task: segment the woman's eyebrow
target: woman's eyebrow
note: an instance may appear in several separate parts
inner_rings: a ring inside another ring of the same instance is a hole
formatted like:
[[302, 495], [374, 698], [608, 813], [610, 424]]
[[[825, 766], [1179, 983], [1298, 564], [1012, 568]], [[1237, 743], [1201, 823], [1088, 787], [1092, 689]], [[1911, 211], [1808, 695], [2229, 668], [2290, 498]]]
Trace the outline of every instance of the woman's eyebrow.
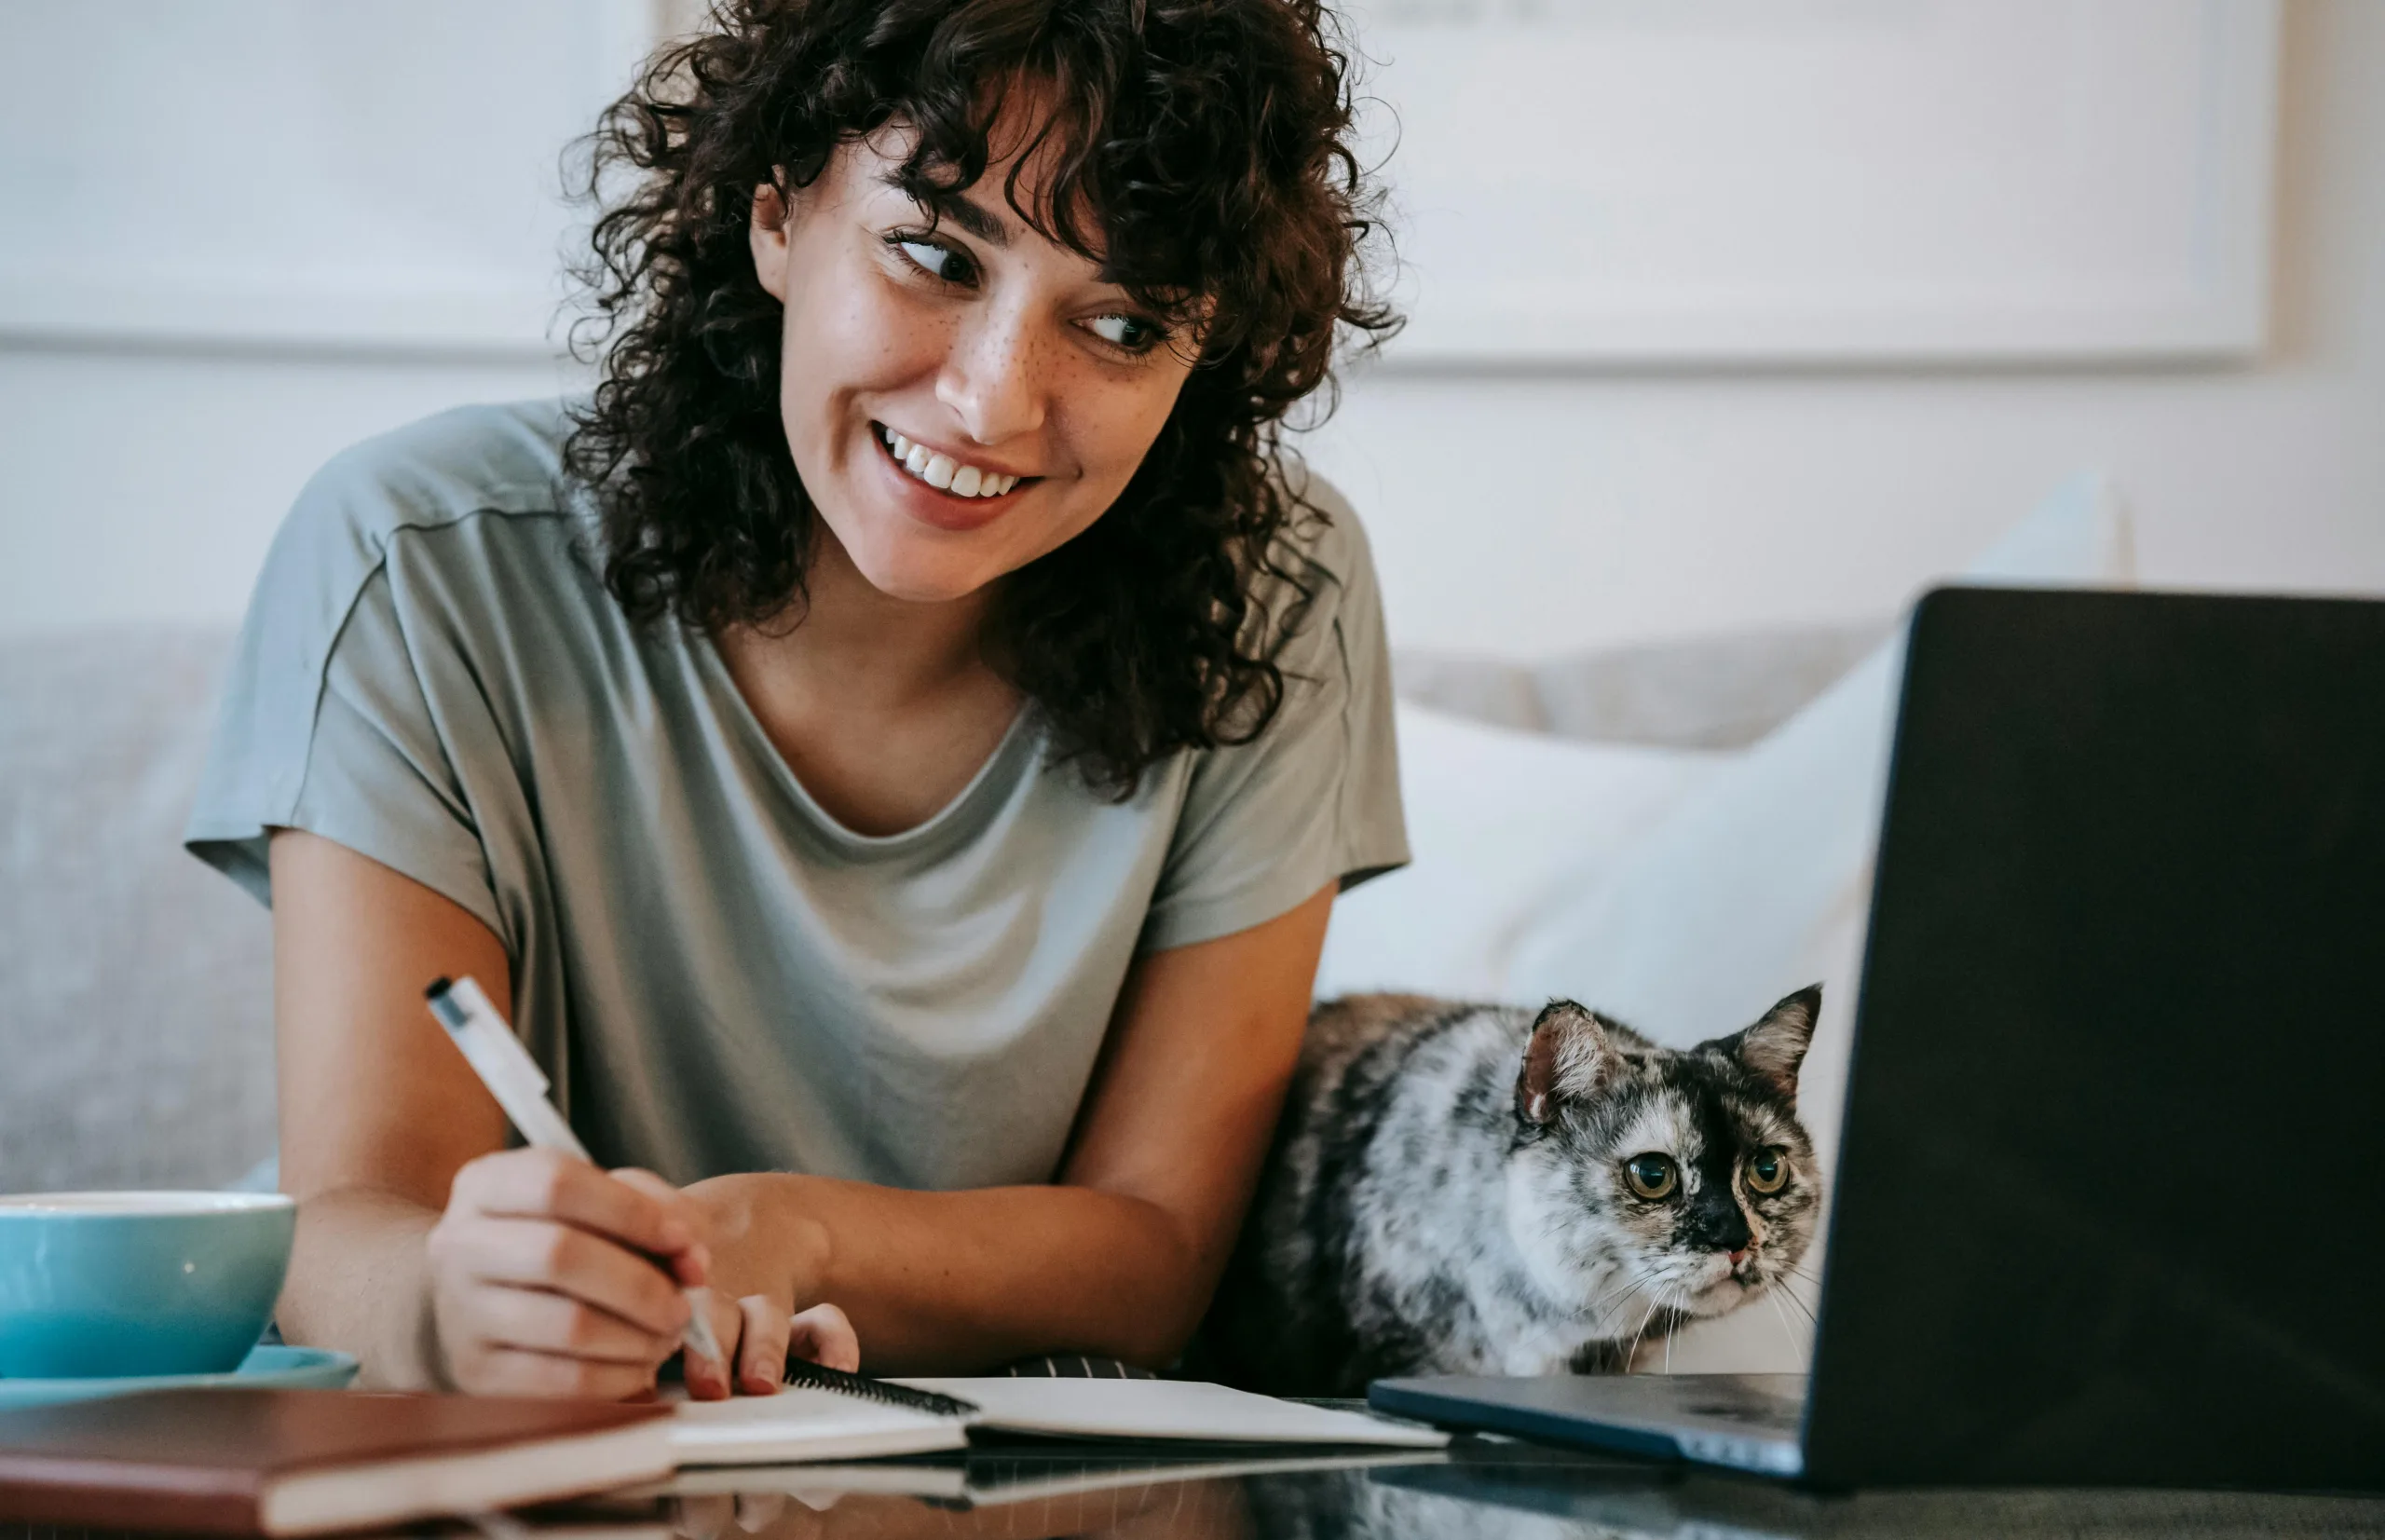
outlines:
[[882, 176], [884, 184], [906, 194], [931, 210], [939, 220], [947, 220], [972, 235], [1000, 248], [1008, 246], [1009, 230], [998, 217], [958, 192], [929, 187], [917, 193], [906, 185], [902, 170], [898, 169]]

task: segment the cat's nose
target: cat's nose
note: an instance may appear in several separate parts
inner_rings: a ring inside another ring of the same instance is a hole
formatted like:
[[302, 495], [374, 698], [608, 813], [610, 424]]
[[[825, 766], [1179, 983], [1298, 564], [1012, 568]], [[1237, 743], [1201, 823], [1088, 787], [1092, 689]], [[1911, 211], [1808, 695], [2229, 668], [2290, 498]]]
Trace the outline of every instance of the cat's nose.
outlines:
[[1729, 1263], [1735, 1271], [1745, 1264], [1751, 1256], [1754, 1248], [1751, 1241], [1747, 1247], [1728, 1252]]

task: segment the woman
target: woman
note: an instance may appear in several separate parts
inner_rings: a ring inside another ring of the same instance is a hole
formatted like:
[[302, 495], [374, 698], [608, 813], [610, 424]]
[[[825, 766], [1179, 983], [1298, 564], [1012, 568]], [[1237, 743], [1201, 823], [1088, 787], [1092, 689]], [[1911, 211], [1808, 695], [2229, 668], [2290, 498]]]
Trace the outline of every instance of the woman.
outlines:
[[[1403, 860], [1378, 597], [1356, 524], [1319, 483], [1275, 461], [1275, 425], [1326, 379], [1337, 330], [1390, 324], [1361, 291], [1353, 244], [1365, 233], [1342, 68], [1315, 0], [737, 0], [711, 34], [661, 58], [599, 130], [593, 186], [622, 190], [596, 225], [599, 305], [618, 327], [589, 402], [451, 412], [343, 454], [301, 496], [254, 597], [190, 844], [274, 906], [283, 1187], [301, 1201], [283, 1331], [359, 1354], [372, 1383], [620, 1397], [651, 1387], [698, 1290], [730, 1361], [684, 1365], [697, 1396], [772, 1389], [789, 1348], [848, 1366], [949, 1372], [1062, 1350], [1163, 1366], [1185, 1342], [1229, 1250], [1294, 1060], [1335, 891]], [[543, 1065], [596, 1166], [525, 1149], [422, 1005], [440, 974], [479, 978]]]

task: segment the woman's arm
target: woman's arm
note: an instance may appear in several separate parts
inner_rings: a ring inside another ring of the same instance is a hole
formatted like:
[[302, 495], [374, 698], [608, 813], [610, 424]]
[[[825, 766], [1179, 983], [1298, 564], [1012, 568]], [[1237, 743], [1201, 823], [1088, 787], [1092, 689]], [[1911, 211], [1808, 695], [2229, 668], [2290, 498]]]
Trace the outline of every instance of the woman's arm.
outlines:
[[[613, 1395], [634, 1394], [675, 1348], [685, 1308], [652, 1255], [670, 1260], [683, 1283], [710, 1281], [744, 1383], [784, 1353], [789, 1313], [826, 1301], [846, 1307], [875, 1369], [984, 1367], [1032, 1353], [1073, 1349], [1165, 1364], [1196, 1324], [1232, 1246], [1298, 1054], [1332, 890], [1251, 931], [1142, 958], [1129, 974], [1058, 1185], [929, 1193], [790, 1175], [725, 1176], [676, 1193], [646, 1173], [606, 1174], [538, 1151], [505, 1151], [504, 1115], [421, 1005], [429, 977], [472, 974], [500, 1001], [511, 993], [503, 947], [470, 913], [412, 879], [318, 836], [281, 830], [272, 841], [283, 1188], [300, 1200], [299, 1236], [279, 1317], [291, 1339], [356, 1352], [375, 1385]], [[689, 1365], [692, 1389], [725, 1395], [728, 1379]]]
[[1144, 956], [1129, 974], [1058, 1184], [928, 1193], [786, 1174], [719, 1178], [686, 1190], [710, 1211], [716, 1286], [724, 1294], [764, 1294], [796, 1307], [825, 1300], [841, 1305], [857, 1329], [865, 1366], [876, 1372], [965, 1371], [1046, 1351], [1085, 1351], [1158, 1367], [1173, 1359], [1199, 1320], [1233, 1246], [1297, 1060], [1334, 889], [1327, 886], [1288, 914], [1228, 937]]
[[[656, 1257], [688, 1285], [703, 1281], [701, 1216], [661, 1179], [640, 1172], [608, 1176], [577, 1161], [533, 1150], [507, 1151], [504, 1114], [423, 1007], [423, 988], [433, 976], [472, 974], [499, 1001], [510, 997], [508, 959], [497, 938], [469, 912], [417, 882], [329, 840], [287, 829], [271, 838], [281, 1187], [299, 1200], [297, 1237], [277, 1319], [291, 1341], [336, 1346], [358, 1355], [369, 1385], [624, 1397], [652, 1383], [655, 1367], [675, 1348], [688, 1308]], [[691, 1389], [725, 1396], [726, 1377], [689, 1366]]]

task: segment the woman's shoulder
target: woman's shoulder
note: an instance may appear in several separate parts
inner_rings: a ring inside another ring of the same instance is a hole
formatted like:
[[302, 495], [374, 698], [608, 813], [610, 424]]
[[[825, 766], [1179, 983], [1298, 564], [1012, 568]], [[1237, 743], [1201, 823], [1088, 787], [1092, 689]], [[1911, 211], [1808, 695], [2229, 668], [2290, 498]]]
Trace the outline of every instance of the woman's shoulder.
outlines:
[[455, 407], [362, 441], [334, 455], [305, 485], [285, 526], [309, 536], [335, 532], [379, 549], [401, 529], [439, 527], [484, 512], [536, 516], [566, 511], [571, 501], [562, 471], [561, 445], [571, 425], [567, 402], [550, 400]]
[[1369, 538], [1357, 511], [1341, 490], [1321, 472], [1300, 457], [1288, 456], [1277, 459], [1270, 477], [1288, 502], [1289, 516], [1277, 538], [1279, 559], [1285, 559], [1338, 588], [1372, 594], [1375, 573]]
[[534, 547], [546, 555], [580, 528], [581, 508], [563, 472], [562, 445], [571, 423], [567, 401], [550, 400], [456, 407], [362, 441], [334, 455], [304, 486], [274, 539], [252, 606], [296, 601], [320, 613], [338, 613], [395, 560], [450, 566], [461, 572], [489, 571], [493, 551]]
[[1336, 648], [1347, 667], [1354, 640], [1364, 652], [1382, 649], [1381, 597], [1369, 537], [1354, 506], [1331, 482], [1302, 459], [1288, 457], [1277, 462], [1272, 477], [1288, 502], [1288, 517], [1275, 538], [1269, 566], [1254, 581], [1251, 596], [1279, 632], [1288, 659]]

